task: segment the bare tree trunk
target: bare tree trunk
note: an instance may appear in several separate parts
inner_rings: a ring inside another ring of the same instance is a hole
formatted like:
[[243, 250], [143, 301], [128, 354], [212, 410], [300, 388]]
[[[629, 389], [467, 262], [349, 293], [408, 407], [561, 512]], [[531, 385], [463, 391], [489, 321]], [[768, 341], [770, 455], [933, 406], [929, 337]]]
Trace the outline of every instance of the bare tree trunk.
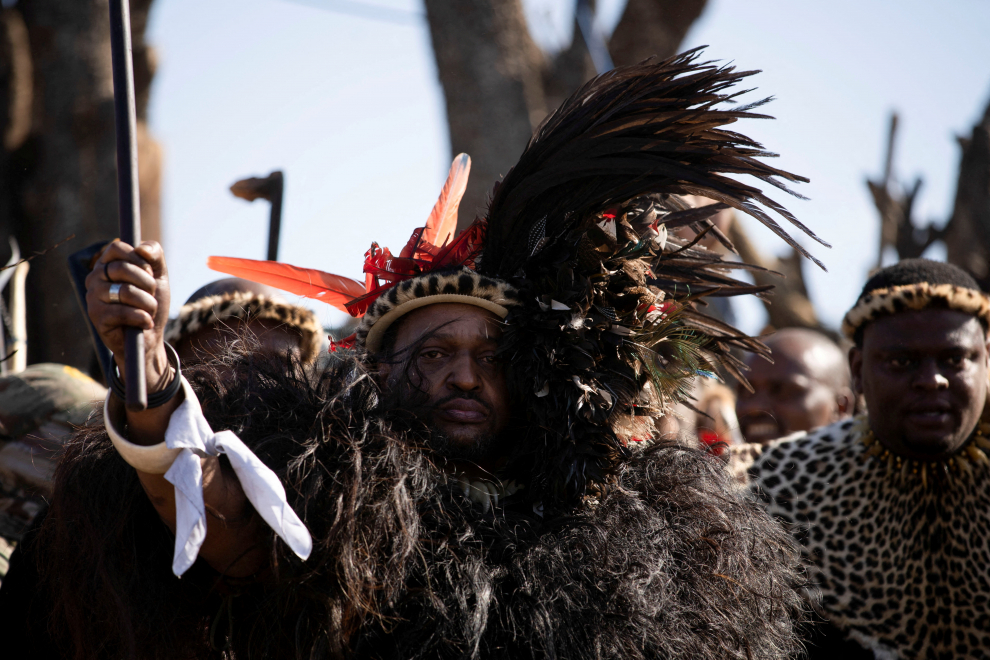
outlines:
[[688, 31], [704, 10], [707, 0], [628, 0], [622, 17], [609, 41], [609, 49], [616, 66], [635, 64], [652, 56], [664, 59], [676, 55]]
[[[6, 243], [5, 238], [14, 232], [13, 216], [17, 201], [14, 192], [23, 168], [15, 157], [30, 133], [33, 96], [33, 75], [28, 32], [20, 12], [15, 9], [0, 9], [0, 246]], [[0, 252], [4, 252], [5, 247], [0, 247]]]
[[[462, 205], [459, 228], [464, 228], [486, 209], [488, 192], [520, 155], [535, 128], [549, 112], [595, 73], [579, 30], [575, 29], [574, 42], [554, 58], [548, 59], [534, 43], [528, 31], [520, 0], [426, 0], [426, 8], [441, 83], [445, 94], [452, 152], [466, 152], [473, 158], [472, 174]], [[608, 45], [617, 64], [635, 63], [653, 54], [664, 58], [674, 54], [690, 26], [703, 9], [706, 0], [629, 0], [623, 18]]]
[[974, 127], [971, 137], [959, 139], [962, 153], [953, 215], [945, 230], [945, 238], [948, 260], [962, 267], [974, 276], [985, 291], [990, 291], [990, 105], [988, 105], [982, 121]]
[[896, 251], [899, 259], [918, 258], [935, 242], [944, 238], [945, 228], [940, 229], [931, 223], [923, 227], [915, 220], [913, 211], [915, 203], [922, 185], [922, 179], [918, 177], [910, 187], [899, 186], [894, 178], [893, 168], [898, 122], [898, 115], [894, 112], [891, 116], [886, 159], [882, 177], [877, 180], [866, 180], [880, 217], [881, 228], [876, 263], [876, 269], [881, 266], [885, 249], [892, 246]]
[[[117, 209], [115, 147], [110, 56], [108, 6], [106, 0], [22, 0], [16, 4], [27, 30], [33, 74], [32, 83], [33, 108], [29, 133], [24, 143], [3, 155], [17, 166], [7, 168], [0, 186], [11, 193], [11, 208], [3, 227], [16, 235], [26, 255], [44, 249], [74, 234], [76, 238], [61, 249], [39, 258], [27, 281], [27, 308], [30, 362], [53, 361], [89, 369], [92, 349], [69, 281], [64, 259], [69, 251], [117, 234]], [[148, 134], [145, 120], [154, 60], [143, 38], [151, 0], [133, 0], [131, 6], [141, 165], [142, 228], [146, 238], [160, 238], [160, 149]]]
[[445, 92], [451, 147], [454, 154], [466, 151], [472, 158], [472, 173], [461, 205], [460, 228], [470, 224], [477, 214], [483, 215], [491, 185], [503, 176], [529, 140], [534, 124], [541, 121], [546, 111], [541, 78], [543, 56], [528, 32], [520, 0], [425, 0], [426, 7], [440, 80]]

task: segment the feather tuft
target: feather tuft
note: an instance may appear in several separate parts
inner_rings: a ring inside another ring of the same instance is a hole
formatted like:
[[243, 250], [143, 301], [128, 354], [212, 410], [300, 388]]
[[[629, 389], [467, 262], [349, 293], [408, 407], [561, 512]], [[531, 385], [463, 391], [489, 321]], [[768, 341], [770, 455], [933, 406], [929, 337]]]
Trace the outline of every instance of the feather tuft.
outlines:
[[213, 270], [277, 288], [298, 295], [318, 300], [331, 305], [342, 311], [349, 312], [345, 304], [353, 299], [366, 294], [365, 285], [352, 279], [328, 273], [315, 269], [301, 268], [277, 262], [227, 257], [210, 256], [207, 262], [208, 267]]
[[453, 236], [457, 225], [459, 204], [465, 192], [471, 167], [471, 159], [467, 154], [461, 153], [454, 160], [449, 171], [448, 177], [437, 201], [427, 221], [421, 239], [439, 248], [444, 246]]

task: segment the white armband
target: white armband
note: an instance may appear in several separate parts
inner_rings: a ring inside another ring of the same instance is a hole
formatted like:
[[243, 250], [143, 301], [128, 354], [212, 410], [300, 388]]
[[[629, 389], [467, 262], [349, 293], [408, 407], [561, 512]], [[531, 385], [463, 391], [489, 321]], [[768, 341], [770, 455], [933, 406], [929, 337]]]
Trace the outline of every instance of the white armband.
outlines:
[[104, 419], [108, 434], [121, 457], [134, 468], [147, 473], [165, 475], [165, 479], [175, 486], [176, 510], [176, 539], [172, 571], [179, 577], [193, 564], [206, 537], [206, 513], [202, 487], [202, 457], [226, 455], [247, 498], [261, 517], [300, 559], [307, 559], [312, 549], [312, 538], [307, 528], [288, 504], [284, 488], [276, 474], [268, 467], [231, 431], [213, 432], [203, 414], [199, 401], [185, 377], [180, 377], [185, 399], [171, 415], [164, 442], [151, 446], [141, 446], [128, 442], [113, 426], [110, 411], [110, 392], [104, 406]]
[[[104, 421], [107, 432], [115, 448], [124, 461], [137, 470], [150, 474], [165, 474], [172, 465], [175, 459], [182, 449], [169, 449], [165, 442], [149, 446], [136, 445], [128, 441], [117, 429], [113, 421], [123, 407], [122, 402], [112, 396], [109, 390], [104, 404]], [[111, 414], [111, 406], [118, 409], [115, 414]]]

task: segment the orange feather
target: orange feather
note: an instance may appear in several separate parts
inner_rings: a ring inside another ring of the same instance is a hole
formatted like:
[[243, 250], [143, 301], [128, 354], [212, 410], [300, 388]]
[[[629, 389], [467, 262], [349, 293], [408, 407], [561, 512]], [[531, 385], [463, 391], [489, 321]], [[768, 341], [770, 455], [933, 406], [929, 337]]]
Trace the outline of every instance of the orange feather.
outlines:
[[470, 156], [463, 153], [455, 157], [449, 172], [448, 177], [439, 198], [426, 223], [422, 239], [438, 247], [442, 247], [454, 234], [456, 230], [459, 204], [465, 192], [471, 166]]
[[226, 257], [210, 256], [207, 262], [208, 267], [214, 270], [255, 282], [265, 284], [295, 294], [319, 300], [347, 312], [345, 303], [367, 293], [365, 285], [352, 279], [313, 269], [301, 268], [277, 262]]

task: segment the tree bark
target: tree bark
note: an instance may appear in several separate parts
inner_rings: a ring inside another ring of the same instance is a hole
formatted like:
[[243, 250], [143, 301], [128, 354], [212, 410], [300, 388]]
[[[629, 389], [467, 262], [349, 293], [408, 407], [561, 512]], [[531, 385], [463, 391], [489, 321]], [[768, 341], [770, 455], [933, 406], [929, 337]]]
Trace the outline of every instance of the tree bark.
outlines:
[[774, 286], [767, 300], [762, 300], [768, 315], [768, 324], [776, 329], [788, 327], [801, 327], [823, 330], [807, 291], [803, 276], [803, 257], [792, 250], [788, 256], [782, 258], [768, 257], [762, 254], [752, 242], [737, 219], [733, 217], [727, 233], [734, 245], [742, 262], [764, 268], [775, 272], [752, 271], [754, 282], [759, 285], [770, 285]]
[[[63, 362], [85, 370], [90, 367], [92, 350], [68, 277], [65, 261], [68, 252], [117, 235], [117, 206], [113, 95], [110, 59], [108, 4], [105, 0], [21, 0], [17, 5], [27, 30], [32, 70], [32, 108], [30, 130], [22, 144], [3, 154], [11, 163], [0, 182], [0, 187], [10, 191], [11, 206], [3, 228], [17, 236], [25, 256], [43, 250], [74, 234], [75, 238], [62, 248], [38, 258], [27, 281], [29, 361]], [[145, 239], [160, 239], [159, 215], [161, 151], [147, 131], [145, 120], [155, 58], [143, 38], [151, 0], [132, 0], [131, 8], [135, 79], [138, 104], [142, 228]]]
[[5, 253], [5, 237], [14, 234], [13, 216], [16, 205], [15, 184], [23, 170], [15, 156], [27, 138], [30, 131], [33, 96], [33, 84], [32, 65], [27, 29], [20, 13], [15, 9], [0, 9], [0, 255]]
[[948, 261], [957, 264], [974, 276], [985, 291], [990, 291], [990, 105], [988, 105], [981, 122], [974, 127], [971, 136], [959, 140], [962, 151], [953, 215], [945, 230], [945, 237]]
[[541, 80], [543, 56], [528, 32], [520, 0], [425, 0], [426, 8], [440, 80], [444, 88], [452, 154], [467, 152], [472, 158], [472, 171], [460, 209], [459, 227], [463, 228], [485, 213], [489, 190], [517, 159], [530, 138], [534, 125], [542, 119], [546, 111]]
[[707, 0], [628, 0], [623, 15], [615, 29], [609, 43], [609, 49], [616, 66], [636, 64], [653, 55], [662, 60], [677, 54], [681, 44], [688, 31], [704, 10]]

